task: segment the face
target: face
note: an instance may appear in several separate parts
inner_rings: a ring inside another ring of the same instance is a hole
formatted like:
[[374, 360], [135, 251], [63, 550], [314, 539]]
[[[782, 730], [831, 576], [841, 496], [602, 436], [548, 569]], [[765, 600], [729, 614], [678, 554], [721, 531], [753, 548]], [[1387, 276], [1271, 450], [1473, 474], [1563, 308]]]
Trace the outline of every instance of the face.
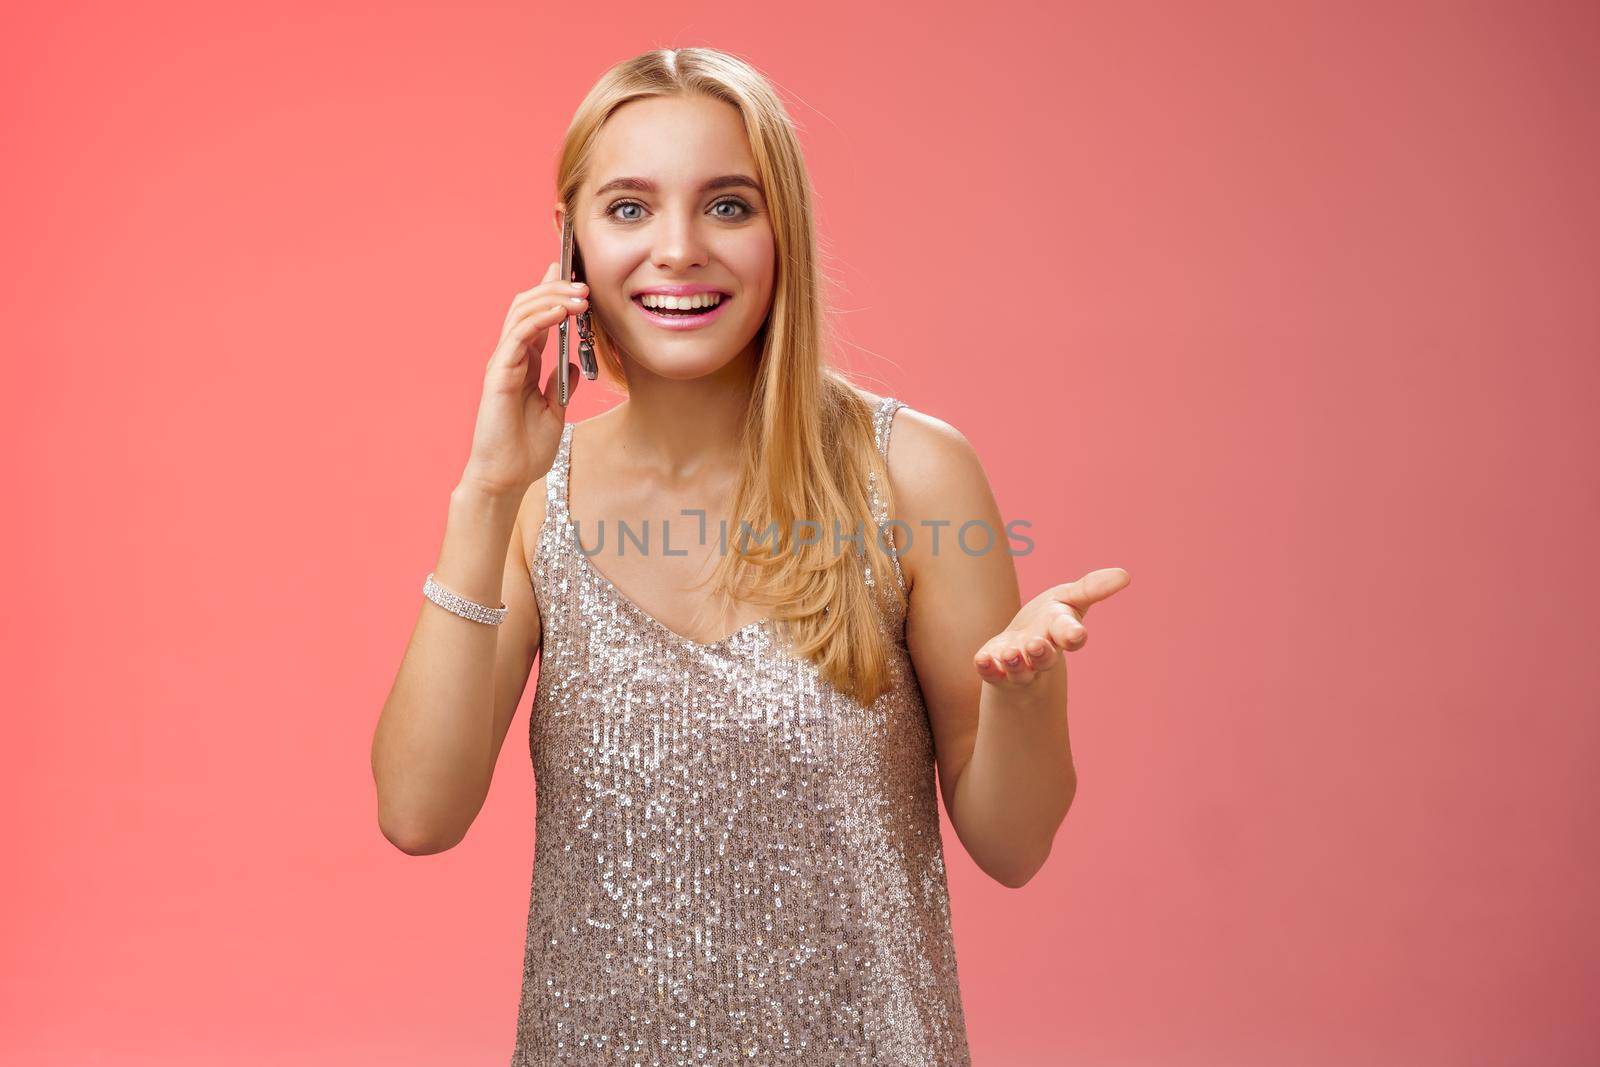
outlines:
[[[696, 378], [719, 370], [737, 358], [755, 356], [758, 331], [767, 317], [774, 291], [775, 245], [766, 205], [739, 112], [731, 105], [710, 98], [654, 97], [632, 101], [612, 113], [596, 139], [588, 178], [579, 192], [573, 222], [594, 312], [628, 359], [650, 373], [674, 379]], [[674, 294], [685, 288], [722, 294], [715, 307], [697, 316], [645, 306], [661, 302], [660, 288]]]

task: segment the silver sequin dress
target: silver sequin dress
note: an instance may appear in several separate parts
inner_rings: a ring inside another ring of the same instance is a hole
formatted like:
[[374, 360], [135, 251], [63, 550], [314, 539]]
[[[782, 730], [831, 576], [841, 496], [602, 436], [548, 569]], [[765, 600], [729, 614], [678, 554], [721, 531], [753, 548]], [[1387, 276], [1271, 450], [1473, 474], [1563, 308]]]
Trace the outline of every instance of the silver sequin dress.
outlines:
[[[566, 510], [571, 429], [568, 424], [547, 480], [547, 512], [530, 565], [544, 634], [529, 736], [536, 781], [536, 845], [513, 1065], [843, 1064], [965, 1067], [970, 1061], [952, 934], [929, 721], [904, 641], [904, 607], [886, 608], [883, 620], [896, 640], [891, 687], [867, 708], [821, 679], [814, 665], [788, 652], [766, 619], [709, 644], [682, 637], [648, 614], [604, 577], [580, 548]], [[875, 413], [877, 447], [885, 454], [897, 400], [886, 397]], [[888, 509], [874, 485], [869, 487], [874, 516], [886, 522]]]

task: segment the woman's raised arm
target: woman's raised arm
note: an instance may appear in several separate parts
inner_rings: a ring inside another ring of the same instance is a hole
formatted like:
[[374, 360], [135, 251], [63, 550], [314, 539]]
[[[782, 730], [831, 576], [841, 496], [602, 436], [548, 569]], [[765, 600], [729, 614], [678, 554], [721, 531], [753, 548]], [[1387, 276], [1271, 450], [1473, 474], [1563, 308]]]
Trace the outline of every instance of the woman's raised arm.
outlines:
[[487, 796], [494, 765], [539, 647], [540, 622], [523, 548], [521, 513], [531, 485], [543, 485], [564, 430], [566, 405], [558, 404], [555, 369], [540, 391], [541, 355], [550, 327], [587, 308], [586, 287], [559, 279], [559, 264], [552, 263], [541, 284], [515, 296], [488, 364], [468, 463], [451, 497], [442, 547], [433, 573], [436, 582], [455, 595], [491, 607], [502, 601], [509, 610], [498, 624], [469, 619], [426, 598], [374, 733], [371, 755], [380, 829], [391, 842], [409, 854], [426, 854], [446, 850], [462, 840]]

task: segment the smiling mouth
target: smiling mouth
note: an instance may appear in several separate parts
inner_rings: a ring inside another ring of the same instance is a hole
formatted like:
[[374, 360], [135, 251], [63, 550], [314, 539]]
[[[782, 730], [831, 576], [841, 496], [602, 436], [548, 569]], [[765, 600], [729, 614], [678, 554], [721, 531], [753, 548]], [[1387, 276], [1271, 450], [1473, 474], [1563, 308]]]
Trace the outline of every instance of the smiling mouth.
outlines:
[[671, 333], [688, 333], [713, 326], [724, 314], [733, 297], [724, 294], [716, 304], [709, 307], [696, 309], [675, 309], [647, 307], [643, 302], [642, 295], [631, 298], [631, 302], [638, 308], [648, 324], [659, 330]]
[[715, 312], [732, 297], [722, 293], [717, 303], [695, 308], [686, 309], [659, 307], [652, 307], [644, 305], [642, 295], [637, 295], [631, 298], [640, 308], [649, 314], [672, 318], [683, 318], [687, 319], [699, 317]]

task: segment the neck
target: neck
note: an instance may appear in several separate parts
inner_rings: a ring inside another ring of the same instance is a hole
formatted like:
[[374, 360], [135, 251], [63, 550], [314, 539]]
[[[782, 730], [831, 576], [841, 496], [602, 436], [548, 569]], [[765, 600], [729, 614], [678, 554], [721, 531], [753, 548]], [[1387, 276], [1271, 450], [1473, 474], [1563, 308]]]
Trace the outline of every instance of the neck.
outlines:
[[754, 356], [747, 351], [713, 374], [686, 380], [657, 376], [632, 363], [628, 368], [628, 397], [616, 410], [614, 445], [634, 464], [650, 467], [668, 476], [690, 476], [711, 466], [732, 466], [738, 454], [754, 386]]

